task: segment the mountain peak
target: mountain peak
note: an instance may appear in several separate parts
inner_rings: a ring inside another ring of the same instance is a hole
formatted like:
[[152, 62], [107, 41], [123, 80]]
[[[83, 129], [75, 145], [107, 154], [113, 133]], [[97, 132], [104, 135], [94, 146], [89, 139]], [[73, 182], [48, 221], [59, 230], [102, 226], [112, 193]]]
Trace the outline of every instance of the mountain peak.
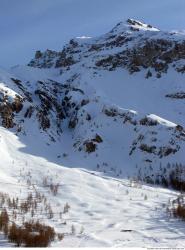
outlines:
[[149, 24], [147, 24], [143, 22], [130, 18], [125, 21], [120, 22], [114, 27], [112, 31], [114, 32], [129, 31], [158, 31], [160, 30], [156, 28]]

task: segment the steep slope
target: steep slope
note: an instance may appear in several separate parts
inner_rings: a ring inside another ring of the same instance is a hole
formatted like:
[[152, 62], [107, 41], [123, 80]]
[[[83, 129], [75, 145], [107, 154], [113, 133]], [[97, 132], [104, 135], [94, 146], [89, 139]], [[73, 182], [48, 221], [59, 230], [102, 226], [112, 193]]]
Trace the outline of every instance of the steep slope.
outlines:
[[[26, 150], [30, 153], [43, 156], [55, 162], [64, 162], [72, 166], [81, 166], [96, 170], [104, 171], [111, 175], [123, 176], [134, 175], [138, 176], [138, 171], [141, 167], [146, 175], [153, 175], [150, 166], [157, 172], [161, 162], [166, 165], [169, 162], [183, 162], [183, 158], [184, 140], [185, 136], [183, 127], [167, 121], [155, 115], [149, 115], [120, 108], [96, 93], [92, 86], [76, 84], [72, 82], [63, 84], [59, 81], [58, 76], [51, 79], [45, 78], [45, 70], [31, 69], [29, 67], [24, 69], [24, 73], [27, 78], [7, 77], [6, 84], [3, 83], [2, 87], [1, 120], [4, 127], [16, 132], [19, 137], [27, 146]], [[31, 148], [32, 136], [44, 142], [45, 146]], [[42, 76], [38, 77], [39, 80], [31, 79], [29, 73], [35, 75], [38, 71]], [[54, 148], [54, 156], [52, 153], [46, 154], [43, 152], [53, 152], [50, 148]], [[8, 84], [15, 86], [8, 89]], [[68, 155], [68, 157], [63, 157], [63, 155]]]
[[[185, 38], [184, 34], [163, 32], [154, 27], [129, 18], [126, 23], [120, 23], [107, 34], [94, 38], [79, 38], [73, 39], [59, 52], [48, 50], [44, 52], [37, 51], [34, 59], [26, 66], [16, 66], [7, 72], [0, 70], [0, 153], [2, 157], [0, 165], [0, 192], [7, 193], [12, 197], [18, 197], [24, 201], [30, 192], [34, 195], [41, 195], [36, 214], [26, 212], [26, 218], [34, 217], [55, 227], [58, 232], [65, 232], [62, 246], [135, 246], [136, 240], [138, 246], [159, 246], [180, 247], [184, 246], [183, 229], [183, 224], [169, 217], [165, 206], [177, 197], [178, 193], [156, 187], [145, 186], [144, 182], [168, 184], [177, 163], [184, 176], [185, 127], [184, 120], [184, 97], [185, 93], [184, 80]], [[54, 213], [53, 218], [48, 218], [48, 209], [51, 205]], [[70, 204], [69, 212], [63, 212], [66, 202]], [[53, 186], [58, 187], [58, 192], [53, 194]], [[62, 243], [54, 242], [54, 246]], [[17, 223], [21, 222], [18, 216]]]
[[[184, 69], [185, 45], [184, 34], [163, 32], [152, 26], [130, 19], [125, 23], [119, 23], [108, 33], [98, 38], [77, 38], [70, 41], [61, 52], [49, 51], [43, 52], [37, 51], [34, 59], [25, 67], [14, 67], [10, 73], [16, 75], [7, 77], [7, 84], [10, 84], [10, 97], [12, 89], [17, 93], [8, 118], [4, 119], [2, 114], [2, 124], [6, 127], [15, 127], [22, 140], [26, 142], [29, 135], [37, 134], [33, 131], [43, 131], [40, 136], [55, 149], [56, 155], [48, 155], [49, 159], [55, 162], [64, 162], [72, 167], [77, 165], [105, 172], [110, 175], [125, 176], [143, 174], [155, 179], [161, 165], [166, 168], [167, 163], [184, 163], [183, 155], [185, 135], [184, 128]], [[61, 155], [70, 155], [68, 158], [62, 159]], [[31, 153], [40, 154], [35, 150], [31, 149]], [[28, 136], [22, 136], [25, 132]]]
[[[1, 126], [0, 131], [0, 155], [3, 156], [1, 160], [0, 175], [0, 203], [2, 192], [8, 194], [12, 199], [18, 197], [20, 201], [25, 202], [28, 194], [34, 195], [35, 190], [42, 198], [43, 196], [53, 211], [53, 217], [48, 217], [47, 211], [39, 202], [33, 216], [30, 212], [17, 214], [16, 223], [21, 224], [23, 218], [25, 220], [34, 219], [55, 227], [56, 232], [64, 233], [64, 237], [63, 241], [54, 241], [51, 246], [66, 247], [131, 247], [136, 245], [140, 247], [185, 247], [184, 232], [184, 222], [178, 221], [170, 217], [166, 210], [166, 205], [177, 197], [178, 193], [173, 191], [156, 187], [151, 187], [135, 183], [125, 179], [110, 178], [105, 175], [79, 168], [74, 169], [64, 166], [54, 164], [41, 157], [37, 157], [21, 151], [26, 145], [20, 142], [14, 134]], [[59, 184], [59, 188], [57, 194], [53, 195], [49, 187], [50, 183]], [[14, 246], [0, 235], [0, 246]], [[67, 213], [62, 213], [66, 202], [69, 204], [70, 208]], [[70, 229], [74, 226], [74, 232]], [[43, 185], [47, 179], [47, 184]], [[11, 208], [9, 213], [12, 214]]]

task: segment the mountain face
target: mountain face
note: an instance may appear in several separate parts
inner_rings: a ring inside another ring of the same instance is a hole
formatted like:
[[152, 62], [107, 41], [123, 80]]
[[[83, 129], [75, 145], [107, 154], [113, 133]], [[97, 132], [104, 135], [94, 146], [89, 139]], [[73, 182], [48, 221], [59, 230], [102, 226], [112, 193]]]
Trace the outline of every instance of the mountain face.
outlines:
[[[103, 36], [93, 39], [74, 39], [70, 40], [69, 44], [65, 46], [63, 50], [59, 52], [48, 50], [43, 53], [37, 50], [35, 57], [28, 65], [33, 67], [46, 68], [52, 68], [52, 67], [61, 69], [61, 73], [65, 70], [69, 70], [71, 66], [80, 63], [82, 67], [88, 68], [92, 67], [95, 69], [103, 69], [112, 71], [119, 67], [127, 69], [130, 73], [138, 72], [142, 69], [154, 69], [156, 73], [156, 77], [160, 78], [162, 73], [167, 73], [170, 64], [173, 63], [172, 67], [174, 67], [176, 71], [184, 73], [185, 69], [182, 60], [185, 56], [185, 48], [184, 35], [179, 33], [173, 33], [163, 32], [151, 26], [132, 19], [128, 19], [126, 24], [122, 23], [118, 23], [111, 31]], [[146, 75], [147, 79], [153, 75], [148, 70]], [[91, 56], [92, 60], [85, 59]]]
[[[8, 72], [0, 71], [0, 107], [1, 125], [15, 133], [20, 140], [30, 149], [31, 154], [41, 155], [54, 162], [71, 166], [79, 166], [100, 171], [115, 176], [137, 176], [153, 180], [160, 176], [161, 166], [166, 169], [167, 164], [179, 163], [184, 164], [185, 136], [184, 122], [185, 112], [185, 89], [184, 84], [185, 62], [185, 34], [178, 32], [164, 32], [152, 26], [129, 18], [126, 23], [119, 23], [109, 32], [99, 37], [93, 38], [82, 37], [73, 39], [59, 52], [48, 50], [44, 52], [37, 51], [34, 58], [25, 66], [18, 66], [13, 68]], [[40, 146], [34, 152], [35, 139]]]
[[[72, 39], [61, 51], [37, 51], [34, 58], [25, 66], [15, 66], [8, 71], [0, 70], [0, 190], [1, 222], [6, 220], [9, 224], [1, 226], [0, 245], [12, 246], [14, 241], [25, 246], [24, 242], [20, 243], [20, 227], [24, 229], [29, 226], [31, 232], [30, 237], [42, 235], [43, 230], [35, 230], [42, 225], [37, 222], [52, 226], [56, 233], [50, 246], [98, 246], [131, 247], [136, 245], [142, 247], [163, 247], [181, 248], [185, 245], [183, 221], [177, 220], [174, 211], [178, 211], [180, 202], [184, 204], [184, 196], [179, 196], [180, 192], [157, 185], [146, 185], [146, 183], [158, 184], [179, 190], [184, 190], [185, 166], [184, 154], [185, 150], [185, 87], [184, 83], [185, 63], [185, 34], [178, 32], [164, 32], [150, 25], [129, 18], [126, 22], [117, 24], [111, 31], [99, 37], [93, 38], [84, 37]], [[10, 242], [3, 235], [14, 231], [17, 224], [18, 237]], [[24, 232], [24, 240], [31, 242]], [[38, 240], [39, 246], [44, 243]], [[7, 214], [11, 220], [7, 220]], [[12, 222], [13, 231], [10, 227]]]

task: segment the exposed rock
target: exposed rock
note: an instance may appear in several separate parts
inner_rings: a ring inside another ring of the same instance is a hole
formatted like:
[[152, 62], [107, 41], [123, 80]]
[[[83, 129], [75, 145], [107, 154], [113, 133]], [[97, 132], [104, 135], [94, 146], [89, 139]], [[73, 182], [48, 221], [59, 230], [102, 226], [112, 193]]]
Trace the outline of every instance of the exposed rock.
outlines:
[[56, 62], [55, 67], [57, 68], [64, 67], [68, 67], [76, 63], [73, 58], [72, 56], [66, 57], [61, 56]]
[[103, 141], [103, 140], [100, 135], [96, 134], [95, 138], [91, 140], [98, 143], [102, 143]]
[[150, 70], [148, 70], [146, 76], [147, 79], [153, 76], [152, 75], [152, 74]]
[[34, 109], [31, 105], [28, 109], [27, 107], [26, 113], [24, 115], [25, 118], [31, 118], [32, 115], [34, 111]]
[[118, 115], [118, 111], [115, 109], [112, 108], [108, 109], [106, 108], [102, 111], [108, 116], [114, 117]]
[[145, 117], [141, 119], [140, 122], [141, 125], [150, 126], [156, 126], [158, 124], [157, 120], [152, 119], [148, 117]]
[[176, 128], [176, 130], [181, 132], [185, 130], [184, 129], [181, 125], [178, 125], [174, 128]]
[[185, 92], [176, 92], [178, 93], [171, 94], [167, 94], [165, 97], [176, 99], [185, 99]]
[[16, 112], [17, 113], [18, 113], [22, 110], [23, 106], [23, 101], [21, 97], [17, 95], [16, 95], [14, 99], [14, 102], [12, 104], [12, 110]]
[[89, 121], [91, 120], [91, 115], [89, 114], [86, 115], [86, 120]]
[[6, 128], [13, 128], [14, 126], [14, 120], [13, 122], [14, 116], [11, 104], [7, 103], [8, 104], [2, 104], [0, 107], [0, 112], [2, 120], [2, 126]]
[[40, 127], [44, 130], [48, 129], [49, 127], [50, 129], [50, 120], [49, 119], [42, 110], [38, 110], [40, 111], [37, 113], [38, 120], [40, 124]]
[[150, 146], [146, 144], [141, 144], [140, 146], [140, 150], [144, 151], [148, 153], [155, 153], [156, 147], [157, 146]]
[[38, 59], [42, 57], [42, 54], [40, 50], [36, 51], [35, 55], [35, 59]]
[[85, 148], [85, 152], [90, 153], [95, 152], [97, 147], [97, 146], [94, 142], [90, 141], [85, 141], [84, 144]]
[[76, 126], [78, 122], [78, 118], [76, 117], [72, 118], [69, 122], [68, 128], [69, 126], [69, 128], [74, 129]]

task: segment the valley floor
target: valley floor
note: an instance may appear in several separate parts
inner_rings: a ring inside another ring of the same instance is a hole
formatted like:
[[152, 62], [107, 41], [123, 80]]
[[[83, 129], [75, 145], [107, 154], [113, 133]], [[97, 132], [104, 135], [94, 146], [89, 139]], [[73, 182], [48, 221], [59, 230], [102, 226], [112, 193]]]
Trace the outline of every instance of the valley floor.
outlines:
[[[174, 199], [179, 193], [166, 189], [144, 185], [136, 185], [128, 180], [111, 178], [97, 172], [91, 172], [85, 169], [64, 167], [49, 162], [42, 158], [26, 154], [19, 151], [21, 145], [16, 136], [8, 132], [4, 129], [0, 128], [0, 151], [1, 155], [0, 170], [0, 192], [8, 193], [12, 197], [24, 198], [28, 193], [35, 189], [46, 196], [52, 207], [55, 216], [51, 219], [46, 218], [39, 212], [35, 214], [35, 218], [55, 227], [57, 232], [65, 233], [65, 238], [61, 241], [52, 243], [52, 246], [65, 247], [131, 247], [135, 246], [140, 247], [185, 247], [185, 223], [170, 217], [166, 210], [169, 202]], [[43, 187], [43, 181], [46, 177], [54, 183], [59, 183], [59, 190], [56, 196], [52, 195], [48, 187]], [[70, 207], [69, 212], [59, 216], [67, 202]], [[0, 247], [7, 246], [6, 240], [0, 234]]]

